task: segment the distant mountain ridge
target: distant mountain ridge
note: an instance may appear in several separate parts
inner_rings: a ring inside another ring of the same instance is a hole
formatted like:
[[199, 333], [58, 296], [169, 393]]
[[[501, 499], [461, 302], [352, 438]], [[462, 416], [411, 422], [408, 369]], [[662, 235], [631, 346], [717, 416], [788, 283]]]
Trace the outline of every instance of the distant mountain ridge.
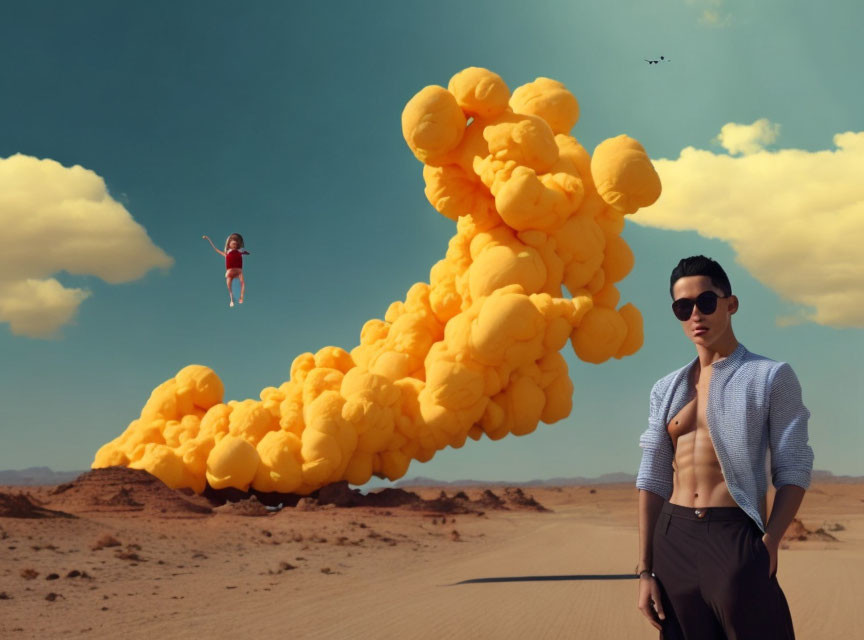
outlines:
[[[636, 475], [622, 472], [613, 472], [590, 478], [578, 476], [574, 477], [556, 477], [548, 479], [535, 479], [528, 481], [488, 481], [466, 480], [445, 481], [421, 476], [400, 480], [395, 483], [396, 487], [417, 486], [490, 486], [507, 485], [532, 486], [562, 486], [625, 483], [635, 483]], [[813, 469], [810, 482], [817, 483], [821, 482], [834, 483], [859, 483], [864, 482], [864, 476], [835, 475], [830, 471]]]
[[502, 480], [498, 481], [486, 481], [465, 479], [461, 480], [447, 481], [420, 476], [398, 481], [393, 485], [399, 487], [422, 486], [493, 486], [508, 485], [531, 486], [563, 486], [597, 484], [628, 483], [635, 483], [636, 475], [620, 472], [612, 472], [594, 478], [578, 477], [557, 477], [546, 479], [534, 479], [527, 481]]
[[823, 482], [846, 483], [853, 483], [864, 482], [864, 476], [836, 475], [829, 471], [825, 470], [813, 470], [811, 477], [811, 482]]
[[[565, 486], [622, 483], [635, 483], [636, 475], [622, 472], [613, 472], [590, 478], [578, 476], [574, 477], [557, 477], [546, 479], [535, 479], [528, 481], [515, 481], [511, 480], [487, 481], [467, 479], [448, 481], [419, 476], [397, 481], [393, 486], [398, 487], [423, 486], [496, 486], [507, 485], [530, 486]], [[47, 467], [32, 467], [22, 470], [0, 470], [0, 485], [13, 486], [48, 486], [70, 482], [90, 469], [75, 471], [54, 471]], [[857, 483], [864, 482], [864, 476], [835, 475], [828, 470], [812, 470], [812, 482], [849, 483]]]
[[55, 485], [70, 482], [83, 473], [90, 470], [70, 471], [54, 471], [47, 467], [31, 467], [23, 470], [0, 470], [0, 485], [25, 486]]

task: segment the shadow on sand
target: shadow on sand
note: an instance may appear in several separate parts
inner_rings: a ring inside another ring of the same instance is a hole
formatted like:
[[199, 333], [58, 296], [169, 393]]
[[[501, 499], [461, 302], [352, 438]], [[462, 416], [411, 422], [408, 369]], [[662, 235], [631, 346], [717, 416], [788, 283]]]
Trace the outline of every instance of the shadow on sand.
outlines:
[[632, 574], [574, 574], [572, 575], [552, 575], [530, 576], [491, 577], [483, 578], [478, 578], [461, 581], [447, 586], [454, 586], [466, 584], [508, 582], [560, 581], [589, 580], [612, 580], [635, 579], [639, 576]]

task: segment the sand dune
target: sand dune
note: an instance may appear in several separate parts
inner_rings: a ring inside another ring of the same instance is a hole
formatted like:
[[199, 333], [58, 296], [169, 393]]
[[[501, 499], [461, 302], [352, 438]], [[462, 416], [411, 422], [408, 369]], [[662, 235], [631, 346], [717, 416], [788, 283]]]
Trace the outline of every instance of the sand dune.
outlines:
[[[76, 517], [0, 517], [0, 638], [86, 637], [185, 638], [193, 634], [216, 638], [243, 637], [274, 638], [657, 638], [657, 634], [636, 610], [636, 580], [584, 579], [466, 583], [481, 578], [629, 574], [637, 560], [636, 491], [631, 485], [524, 488], [521, 496], [502, 487], [420, 487], [371, 499], [377, 506], [336, 506], [331, 502], [363, 500], [341, 487], [330, 499], [307, 498], [278, 510], [266, 499], [219, 504], [166, 490], [145, 476], [87, 476], [59, 488], [0, 488], [0, 509], [24, 496], [37, 509], [66, 513]], [[813, 485], [781, 551], [778, 576], [790, 603], [799, 639], [853, 638], [864, 626], [864, 614], [858, 603], [864, 590], [864, 484]], [[532, 496], [543, 510], [527, 502]]]

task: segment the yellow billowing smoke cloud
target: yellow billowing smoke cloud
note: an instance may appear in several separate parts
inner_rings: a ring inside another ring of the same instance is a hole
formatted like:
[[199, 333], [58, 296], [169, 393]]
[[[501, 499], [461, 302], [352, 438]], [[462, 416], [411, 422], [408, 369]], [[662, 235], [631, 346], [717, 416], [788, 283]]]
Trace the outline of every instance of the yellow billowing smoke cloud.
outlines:
[[649, 210], [634, 219], [638, 224], [664, 229], [693, 230], [706, 237], [724, 240], [736, 251], [736, 260], [758, 280], [801, 308], [796, 313], [777, 319], [780, 324], [813, 322], [837, 328], [850, 327], [864, 328], [864, 260], [861, 249], [864, 225], [864, 132], [837, 133], [833, 138], [835, 149], [810, 152], [797, 149], [765, 150], [764, 145], [775, 142], [780, 127], [763, 118], [749, 125], [732, 123], [724, 125], [716, 139], [730, 154], [685, 147], [677, 159], [654, 161], [664, 185], [664, 196]]
[[[579, 359], [595, 363], [632, 354], [643, 344], [641, 313], [629, 303], [618, 309], [619, 294], [615, 286], [633, 267], [633, 254], [620, 236], [625, 215], [654, 202], [661, 192], [658, 177], [640, 143], [623, 135], [602, 142], [591, 157], [569, 132], [580, 115], [576, 98], [559, 82], [542, 77], [511, 92], [499, 76], [485, 69], [468, 68], [453, 76], [448, 87], [426, 86], [409, 101], [402, 114], [402, 132], [413, 154], [423, 163], [427, 199], [441, 213], [457, 223], [445, 257], [431, 268], [429, 283], [414, 283], [403, 301], [392, 302], [383, 318], [366, 321], [354, 350], [329, 347], [295, 358], [287, 383], [263, 389], [258, 400], [222, 402], [223, 384], [207, 366], [189, 365], [154, 390], [142, 411], [124, 433], [98, 450], [92, 467], [120, 465], [146, 469], [174, 488], [231, 487], [305, 494], [342, 479], [359, 486], [375, 475], [395, 480], [405, 474], [411, 460], [426, 461], [445, 446], [461, 447], [468, 437], [496, 439], [533, 432], [539, 422], [554, 423], [571, 412], [573, 386], [560, 350], [569, 339]], [[562, 284], [574, 297], [562, 297]]]
[[12, 334], [40, 338], [49, 337], [73, 317], [82, 301], [90, 295], [85, 289], [65, 287], [50, 275], [63, 271], [77, 275], [94, 275], [109, 283], [127, 282], [140, 278], [153, 267], [169, 268], [174, 260], [153, 244], [142, 226], [135, 222], [127, 210], [109, 195], [104, 180], [92, 171], [77, 165], [67, 168], [55, 161], [17, 154], [7, 158], [0, 158], [0, 225], [6, 239], [0, 271], [0, 322], [9, 323]]

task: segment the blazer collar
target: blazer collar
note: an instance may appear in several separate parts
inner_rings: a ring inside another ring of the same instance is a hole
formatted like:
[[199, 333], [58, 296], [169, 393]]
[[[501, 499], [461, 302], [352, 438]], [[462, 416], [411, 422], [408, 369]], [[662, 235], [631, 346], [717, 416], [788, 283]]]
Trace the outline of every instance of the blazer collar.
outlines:
[[[744, 345], [739, 342], [735, 350], [725, 358], [713, 363], [712, 367], [715, 369], [727, 367], [740, 362], [748, 351]], [[683, 368], [683, 372], [689, 372], [694, 365], [698, 362], [698, 355], [691, 362]]]

